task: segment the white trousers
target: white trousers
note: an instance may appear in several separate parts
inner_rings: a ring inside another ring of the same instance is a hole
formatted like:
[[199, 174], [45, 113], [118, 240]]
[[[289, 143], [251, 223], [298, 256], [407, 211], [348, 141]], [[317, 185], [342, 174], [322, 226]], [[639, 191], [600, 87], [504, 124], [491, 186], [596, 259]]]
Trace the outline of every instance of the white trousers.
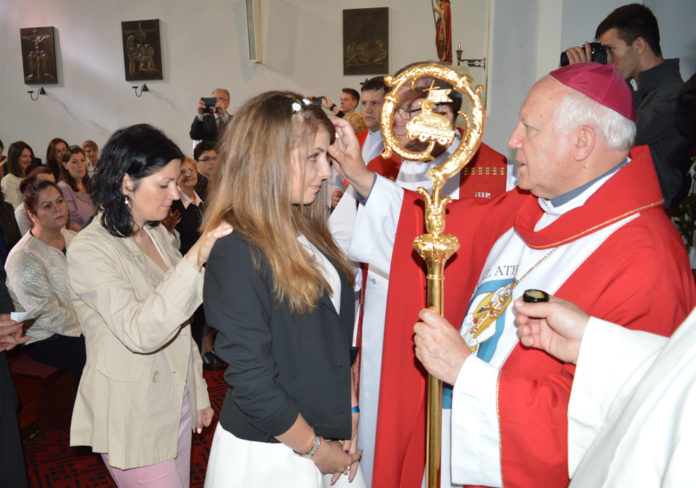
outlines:
[[[288, 447], [281, 443], [273, 443], [257, 442], [240, 439], [227, 431], [218, 423], [214, 436], [205, 479], [205, 488], [266, 488], [279, 485], [285, 488], [330, 488], [331, 475], [322, 475], [312, 460], [298, 456]], [[333, 488], [365, 488], [360, 468], [353, 482], [349, 484], [347, 475], [341, 476]]]

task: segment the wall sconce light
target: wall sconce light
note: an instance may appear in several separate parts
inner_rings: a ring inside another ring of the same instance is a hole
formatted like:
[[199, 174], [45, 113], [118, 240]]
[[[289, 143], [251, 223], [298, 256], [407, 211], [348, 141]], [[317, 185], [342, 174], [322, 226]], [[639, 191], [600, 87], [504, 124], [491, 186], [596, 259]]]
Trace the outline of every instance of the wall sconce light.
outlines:
[[457, 65], [465, 64], [470, 67], [477, 67], [481, 68], [485, 70], [486, 68], [486, 58], [474, 59], [463, 59], [462, 57], [463, 51], [461, 47], [461, 43], [459, 42], [456, 50], [457, 60]]
[[42, 86], [37, 92], [36, 96], [32, 95], [34, 94], [34, 90], [28, 90], [27, 92], [30, 96], [31, 101], [37, 101], [40, 95], [45, 95], [47, 94], [44, 88]]
[[137, 97], [141, 97], [143, 92], [149, 92], [149, 88], [148, 88], [147, 84], [144, 84], [140, 86], [132, 86], [133, 89], [136, 96]]

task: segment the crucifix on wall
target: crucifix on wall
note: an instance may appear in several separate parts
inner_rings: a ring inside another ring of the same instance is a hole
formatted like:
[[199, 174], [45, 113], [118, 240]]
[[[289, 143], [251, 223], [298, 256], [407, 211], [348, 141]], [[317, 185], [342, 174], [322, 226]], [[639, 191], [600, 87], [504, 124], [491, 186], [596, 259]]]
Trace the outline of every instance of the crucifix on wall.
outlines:
[[161, 50], [159, 26], [159, 19], [150, 20], [130, 21], [122, 22], [122, 33], [125, 75], [127, 81], [154, 80], [163, 80], [161, 57]]
[[58, 83], [57, 74], [54, 32], [54, 27], [35, 27], [31, 28], [21, 28], [20, 33], [24, 78], [25, 84], [41, 84]]

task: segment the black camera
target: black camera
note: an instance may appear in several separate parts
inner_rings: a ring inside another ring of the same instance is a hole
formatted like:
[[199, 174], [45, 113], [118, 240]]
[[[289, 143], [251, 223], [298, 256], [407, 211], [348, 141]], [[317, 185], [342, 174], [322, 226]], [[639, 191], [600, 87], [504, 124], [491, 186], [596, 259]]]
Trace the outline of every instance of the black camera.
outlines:
[[204, 114], [214, 113], [215, 111], [215, 106], [217, 102], [217, 98], [213, 97], [202, 97], [202, 99], [206, 106], [204, 110]]
[[[590, 61], [599, 63], [603, 64], [607, 64], [607, 49], [598, 42], [590, 42], [590, 48], [591, 56]], [[565, 51], [561, 53], [560, 60], [560, 66], [565, 66], [569, 64], [569, 60], [567, 55]], [[582, 47], [584, 50], [584, 46], [579, 46]]]

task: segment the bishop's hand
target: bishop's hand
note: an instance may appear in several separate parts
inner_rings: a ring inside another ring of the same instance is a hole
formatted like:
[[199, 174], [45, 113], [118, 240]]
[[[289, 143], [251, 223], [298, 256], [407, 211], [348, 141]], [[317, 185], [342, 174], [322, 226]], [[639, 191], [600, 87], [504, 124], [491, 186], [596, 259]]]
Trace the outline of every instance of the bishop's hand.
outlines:
[[418, 313], [421, 321], [415, 324], [414, 329], [415, 335], [414, 339], [416, 356], [431, 375], [453, 386], [464, 362], [471, 354], [469, 347], [456, 329], [443, 317], [433, 310], [425, 308]]
[[361, 150], [359, 142], [352, 127], [349, 122], [341, 118], [335, 117], [329, 117], [336, 128], [336, 138], [333, 144], [329, 148], [329, 153], [333, 159], [334, 165], [343, 178], [353, 185], [360, 195], [364, 197], [368, 196], [371, 189], [374, 177], [374, 173], [368, 170], [365, 163], [362, 158]]

